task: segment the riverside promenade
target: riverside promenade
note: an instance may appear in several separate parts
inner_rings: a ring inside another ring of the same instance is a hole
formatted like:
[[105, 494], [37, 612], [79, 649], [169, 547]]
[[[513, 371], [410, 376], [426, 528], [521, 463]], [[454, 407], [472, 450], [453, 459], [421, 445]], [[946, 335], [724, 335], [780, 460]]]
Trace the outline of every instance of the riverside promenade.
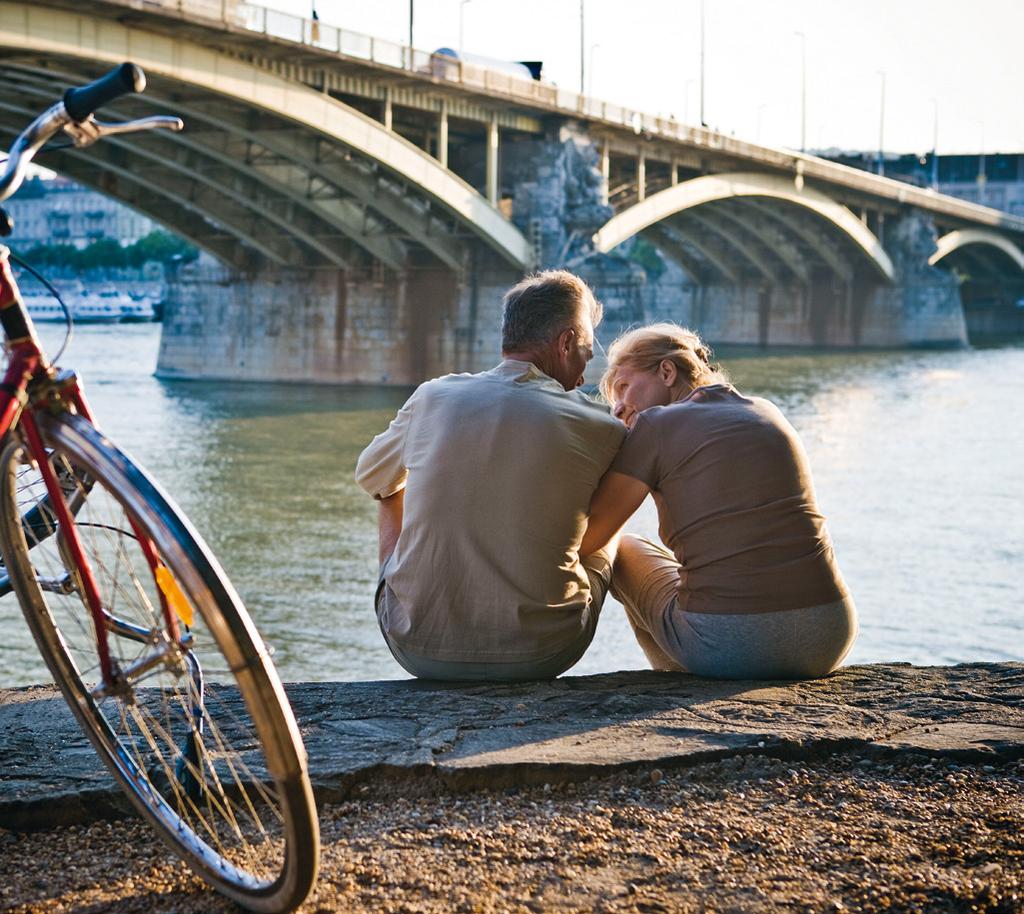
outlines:
[[[1024, 664], [1004, 663], [922, 668], [899, 664], [846, 667], [822, 681], [797, 683], [716, 682], [683, 675], [637, 671], [514, 685], [477, 685], [416, 682], [298, 683], [287, 686], [308, 749], [313, 783], [324, 812], [324, 877], [308, 910], [736, 911], [823, 910], [1021, 911], [1024, 902]], [[0, 910], [31, 911], [86, 910], [212, 910], [221, 905], [130, 821], [112, 821], [126, 806], [52, 688], [0, 689]], [[105, 838], [131, 850], [97, 871], [88, 860], [32, 878], [29, 858], [75, 854]]]

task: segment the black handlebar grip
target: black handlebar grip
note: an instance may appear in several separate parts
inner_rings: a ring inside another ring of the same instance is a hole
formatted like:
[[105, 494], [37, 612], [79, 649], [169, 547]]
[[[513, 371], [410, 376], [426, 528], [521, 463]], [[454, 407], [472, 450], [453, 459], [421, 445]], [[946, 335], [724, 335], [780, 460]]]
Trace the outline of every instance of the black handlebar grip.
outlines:
[[146, 84], [145, 75], [140, 67], [126, 62], [116, 68], [97, 80], [83, 87], [69, 89], [64, 93], [63, 101], [65, 109], [71, 118], [77, 122], [84, 121], [99, 108], [123, 95], [142, 92]]

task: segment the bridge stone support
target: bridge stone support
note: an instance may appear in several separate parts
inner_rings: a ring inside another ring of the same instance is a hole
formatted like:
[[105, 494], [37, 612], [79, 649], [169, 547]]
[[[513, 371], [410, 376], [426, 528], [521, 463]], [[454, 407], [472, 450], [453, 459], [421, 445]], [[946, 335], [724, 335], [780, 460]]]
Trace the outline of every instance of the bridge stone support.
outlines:
[[[830, 277], [821, 277], [818, 283], [807, 286], [795, 284], [769, 285], [764, 283], [687, 285], [673, 293], [659, 282], [648, 287], [643, 293], [643, 316], [635, 322], [670, 320], [692, 327], [713, 344], [849, 347], [859, 345], [858, 339], [865, 306], [865, 289], [854, 284], [843, 284]], [[613, 332], [611, 323], [605, 332]]]
[[462, 275], [435, 265], [357, 277], [342, 271], [326, 269], [311, 271], [269, 268], [245, 275], [206, 260], [182, 268], [169, 290], [156, 374], [166, 378], [220, 378], [241, 380], [412, 385], [429, 377], [454, 370], [476, 371], [492, 366], [500, 345], [500, 304], [502, 293], [517, 276], [497, 259], [483, 257]]
[[570, 266], [586, 248], [593, 233], [612, 216], [612, 208], [607, 205], [601, 153], [586, 132], [572, 122], [565, 122], [542, 137], [525, 139], [504, 145], [503, 179], [512, 202], [512, 219], [516, 226], [532, 243], [538, 267]]
[[929, 258], [935, 249], [937, 233], [931, 216], [919, 210], [909, 209], [898, 218], [888, 220], [885, 231], [885, 244], [895, 267], [894, 284], [876, 289], [867, 302], [859, 344], [871, 346], [954, 346], [967, 344], [967, 332], [959, 285], [955, 276], [930, 264]]
[[1024, 307], [1017, 302], [1024, 302], [1024, 281], [1003, 279], [998, 281], [986, 280], [968, 282], [961, 287], [968, 335], [971, 340], [991, 340], [1008, 337], [1024, 337]]

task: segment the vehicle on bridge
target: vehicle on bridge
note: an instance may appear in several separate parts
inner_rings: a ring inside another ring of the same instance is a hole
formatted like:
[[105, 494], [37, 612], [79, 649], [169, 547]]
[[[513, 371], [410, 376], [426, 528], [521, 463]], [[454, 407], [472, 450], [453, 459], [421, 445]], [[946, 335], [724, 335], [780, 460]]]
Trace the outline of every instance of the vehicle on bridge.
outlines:
[[462, 75], [464, 70], [475, 68], [483, 69], [528, 82], [532, 80], [542, 82], [543, 63], [538, 61], [524, 62], [512, 62], [477, 54], [457, 51], [448, 47], [442, 47], [433, 52], [427, 72], [438, 78], [452, 79]]

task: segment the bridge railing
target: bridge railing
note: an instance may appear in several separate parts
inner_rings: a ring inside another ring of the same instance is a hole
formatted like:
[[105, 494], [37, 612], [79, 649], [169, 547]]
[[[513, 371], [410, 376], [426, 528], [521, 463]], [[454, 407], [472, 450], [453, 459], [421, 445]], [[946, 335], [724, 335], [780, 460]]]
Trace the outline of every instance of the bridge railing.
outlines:
[[965, 201], [944, 198], [940, 206], [932, 192], [799, 153], [753, 144], [712, 130], [620, 106], [544, 82], [517, 78], [507, 73], [472, 64], [444, 55], [413, 49], [406, 45], [351, 31], [297, 15], [238, 0], [106, 0], [129, 8], [173, 11], [185, 18], [193, 17], [237, 29], [242, 29], [346, 57], [490, 92], [570, 114], [581, 115], [631, 129], [634, 133], [660, 136], [707, 149], [726, 149], [738, 158], [795, 169], [799, 178], [816, 177], [872, 193], [879, 193], [933, 209], [940, 208], [981, 224], [1014, 223], [1009, 227], [1024, 232], [1024, 220]]
[[[521, 79], [504, 72], [464, 62], [448, 56], [410, 48], [403, 44], [351, 31], [308, 18], [236, 0], [141, 0], [143, 6], [175, 10], [185, 16], [195, 16], [336, 54], [500, 94], [629, 127], [638, 133], [644, 132], [707, 144], [714, 131], [682, 124], [671, 118], [663, 118], [617, 105], [537, 80]], [[138, 5], [140, 0], [124, 0], [125, 5]]]

